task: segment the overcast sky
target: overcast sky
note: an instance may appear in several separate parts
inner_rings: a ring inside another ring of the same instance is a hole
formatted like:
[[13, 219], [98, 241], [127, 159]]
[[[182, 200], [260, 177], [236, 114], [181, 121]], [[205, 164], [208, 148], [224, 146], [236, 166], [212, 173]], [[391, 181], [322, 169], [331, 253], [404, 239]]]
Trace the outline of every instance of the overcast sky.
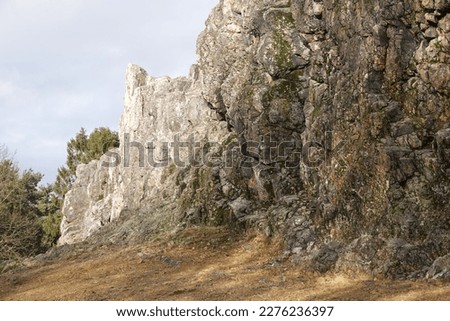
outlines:
[[57, 168], [65, 163], [67, 141], [83, 127], [90, 131], [97, 127], [106, 126], [116, 130], [123, 107], [123, 99], [125, 87], [125, 71], [128, 63], [135, 63], [143, 67], [153, 76], [172, 76], [187, 75], [191, 64], [195, 63], [195, 45], [198, 34], [203, 30], [205, 21], [217, 0], [0, 0], [0, 144], [6, 145], [22, 170], [29, 168], [45, 174], [44, 182], [54, 182]]

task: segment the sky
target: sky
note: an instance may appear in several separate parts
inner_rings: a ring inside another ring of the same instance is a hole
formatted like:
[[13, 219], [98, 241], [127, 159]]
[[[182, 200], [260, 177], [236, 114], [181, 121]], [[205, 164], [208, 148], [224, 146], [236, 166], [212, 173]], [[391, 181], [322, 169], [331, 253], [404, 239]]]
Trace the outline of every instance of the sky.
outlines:
[[210, 12], [220, 0], [0, 0], [0, 145], [5, 145], [23, 171], [30, 168], [45, 175], [42, 183], [53, 183], [58, 168], [65, 163], [67, 142], [83, 127], [89, 132], [98, 127], [108, 127], [116, 131], [122, 111], [125, 88], [125, 72], [128, 63], [135, 63], [147, 70], [151, 76], [176, 76], [187, 75], [190, 67], [195, 61], [195, 49], [196, 41]]

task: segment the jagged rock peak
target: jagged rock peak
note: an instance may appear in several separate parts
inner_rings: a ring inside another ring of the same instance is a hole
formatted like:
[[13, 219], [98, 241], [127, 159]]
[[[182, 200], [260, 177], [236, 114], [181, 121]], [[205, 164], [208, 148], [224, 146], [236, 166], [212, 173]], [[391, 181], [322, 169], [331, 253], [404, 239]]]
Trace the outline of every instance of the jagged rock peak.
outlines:
[[[287, 250], [295, 262], [317, 271], [359, 271], [396, 278], [448, 276], [445, 272], [450, 245], [450, 114], [450, 2], [441, 0], [372, 0], [301, 0], [257, 1], [221, 0], [211, 14], [197, 44], [197, 65], [193, 67], [189, 78], [151, 78], [137, 66], [129, 66], [125, 107], [120, 126], [122, 149], [129, 141], [171, 141], [173, 133], [194, 134], [207, 143], [190, 155], [209, 158], [209, 162], [194, 162], [187, 166], [177, 166], [174, 159], [161, 154], [159, 160], [167, 158], [169, 165], [165, 168], [141, 168], [138, 148], [131, 148], [130, 166], [105, 169], [94, 163], [81, 167], [76, 185], [66, 198], [63, 227], [63, 240], [69, 229], [81, 239], [111, 220], [128, 217], [122, 224], [100, 228], [105, 234], [128, 240], [137, 235], [150, 235], [162, 227], [192, 224], [220, 224], [243, 228], [258, 227], [269, 236], [278, 233], [284, 236]], [[108, 190], [100, 201], [92, 184]], [[87, 199], [77, 202], [77, 196]]]
[[[215, 113], [209, 109], [207, 103], [201, 96], [200, 86], [192, 79], [183, 77], [172, 79], [168, 77], [155, 78], [148, 75], [144, 68], [131, 64], [127, 68], [125, 104], [119, 127], [120, 148], [112, 151], [99, 160], [77, 167], [77, 178], [71, 190], [66, 196], [63, 209], [62, 234], [58, 244], [74, 243], [82, 241], [110, 223], [129, 213], [148, 213], [147, 219], [152, 221], [149, 225], [163, 225], [168, 221], [172, 221], [176, 211], [172, 208], [165, 212], [172, 212], [163, 217], [154, 208], [161, 210], [167, 205], [173, 206], [174, 191], [178, 186], [166, 181], [167, 176], [174, 175], [175, 167], [180, 165], [180, 170], [188, 171], [190, 150], [173, 147], [177, 143], [182, 144], [193, 139], [197, 141], [214, 142], [219, 141], [228, 135], [225, 123], [216, 122]], [[135, 235], [126, 231], [120, 238], [129, 239]]]

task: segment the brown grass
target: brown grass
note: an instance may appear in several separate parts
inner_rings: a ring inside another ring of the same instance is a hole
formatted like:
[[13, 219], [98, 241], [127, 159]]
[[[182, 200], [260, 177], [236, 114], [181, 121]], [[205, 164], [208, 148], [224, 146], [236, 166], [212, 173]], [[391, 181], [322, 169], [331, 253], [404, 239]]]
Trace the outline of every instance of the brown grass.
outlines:
[[32, 264], [28, 267], [5, 273], [0, 276], [0, 300], [450, 300], [450, 284], [443, 282], [371, 280], [364, 276], [318, 275], [304, 271], [286, 261], [277, 260], [280, 252], [280, 242], [276, 240], [268, 240], [257, 234], [238, 237], [218, 228], [193, 228], [148, 244], [129, 247], [114, 247], [71, 255], [70, 258]]

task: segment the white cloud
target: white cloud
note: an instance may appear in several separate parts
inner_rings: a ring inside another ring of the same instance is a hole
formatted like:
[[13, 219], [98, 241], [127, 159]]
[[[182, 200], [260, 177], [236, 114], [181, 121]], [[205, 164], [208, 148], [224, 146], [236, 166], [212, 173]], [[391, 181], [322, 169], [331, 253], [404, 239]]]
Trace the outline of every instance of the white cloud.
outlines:
[[58, 166], [65, 162], [65, 144], [82, 126], [90, 130], [100, 126], [108, 126], [116, 130], [123, 107], [125, 69], [129, 62], [140, 64], [154, 76], [187, 74], [190, 66], [195, 60], [195, 42], [211, 9], [219, 0], [132, 0], [0, 0], [0, 96], [0, 144], [5, 143], [11, 151], [17, 151], [16, 156], [22, 168], [30, 167], [47, 175], [47, 181], [53, 181]]

